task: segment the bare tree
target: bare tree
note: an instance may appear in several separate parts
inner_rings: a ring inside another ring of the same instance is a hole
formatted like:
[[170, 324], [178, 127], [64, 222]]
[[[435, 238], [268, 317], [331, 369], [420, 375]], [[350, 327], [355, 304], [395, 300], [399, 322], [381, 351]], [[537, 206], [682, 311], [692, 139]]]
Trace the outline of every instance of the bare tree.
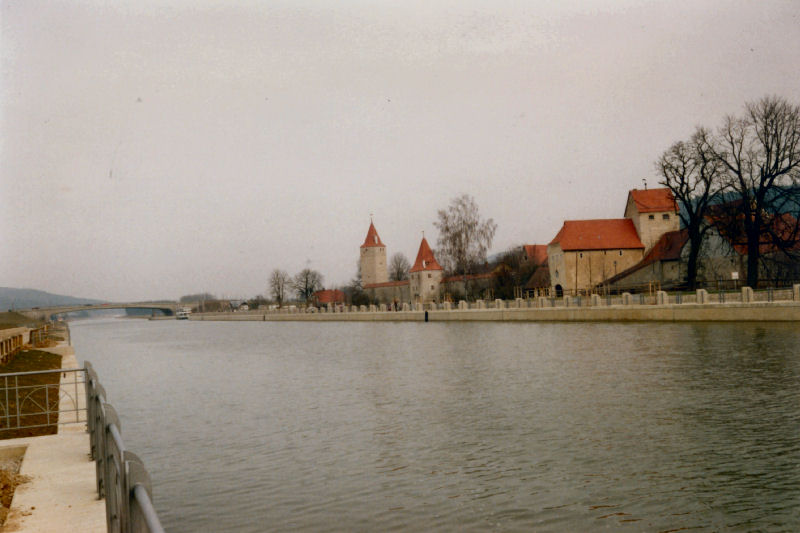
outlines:
[[390, 261], [389, 270], [389, 278], [393, 281], [399, 281], [408, 279], [409, 270], [411, 265], [407, 257], [402, 252], [398, 252], [393, 255]]
[[497, 226], [492, 219], [482, 220], [475, 200], [470, 195], [464, 194], [453, 199], [447, 209], [438, 211], [438, 221], [434, 222], [434, 226], [439, 230], [438, 247], [439, 259], [446, 270], [463, 275], [466, 283], [466, 276], [476, 264], [483, 264], [486, 259], [486, 253], [491, 245]]
[[690, 289], [696, 288], [699, 255], [704, 237], [710, 226], [705, 218], [709, 210], [709, 206], [716, 202], [720, 196], [722, 184], [721, 179], [724, 169], [720, 160], [716, 157], [712, 146], [713, 138], [709, 131], [699, 126], [688, 142], [680, 141], [671, 146], [656, 163], [656, 167], [661, 177], [661, 184], [668, 187], [682, 207], [678, 214], [688, 234], [689, 252], [687, 267], [687, 282]]
[[301, 300], [308, 302], [313, 294], [313, 293], [322, 288], [323, 281], [323, 277], [319, 272], [307, 268], [296, 274], [293, 280], [292, 286]]
[[356, 261], [356, 276], [342, 289], [349, 303], [353, 305], [366, 305], [370, 303], [368, 295], [364, 292], [363, 287], [360, 261]]
[[279, 307], [281, 307], [286, 298], [287, 292], [292, 281], [289, 275], [286, 271], [280, 269], [276, 269], [271, 272], [269, 283], [269, 288], [271, 296], [277, 303]]
[[[731, 222], [741, 226], [747, 250], [747, 284], [755, 288], [759, 278], [758, 268], [763, 244], [769, 244], [771, 249], [790, 250], [796, 246], [800, 211], [798, 184], [800, 180], [800, 108], [779, 97], [766, 97], [756, 102], [746, 104], [743, 117], [727, 117], [720, 131], [715, 153], [727, 171], [727, 186], [738, 196], [736, 216], [731, 218]], [[794, 217], [784, 217], [789, 212]]]

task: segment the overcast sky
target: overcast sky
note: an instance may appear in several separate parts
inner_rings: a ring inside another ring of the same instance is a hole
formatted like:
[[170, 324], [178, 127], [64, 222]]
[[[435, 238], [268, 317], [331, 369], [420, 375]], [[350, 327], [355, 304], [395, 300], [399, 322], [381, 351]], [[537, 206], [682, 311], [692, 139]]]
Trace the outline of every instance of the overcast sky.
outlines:
[[118, 301], [169, 298], [201, 291], [238, 298], [266, 292], [269, 271], [279, 267], [293, 274], [308, 265], [324, 274], [327, 287], [346, 283], [354, 273], [371, 214], [390, 255], [402, 251], [413, 262], [423, 230], [434, 248], [436, 211], [462, 192], [475, 196], [483, 215], [497, 221], [494, 253], [516, 244], [550, 242], [565, 219], [622, 217], [627, 190], [658, 182], [652, 164], [671, 143], [688, 137], [696, 125], [718, 126], [726, 114], [740, 113], [744, 103], [772, 93], [800, 102], [800, 3], [796, 1], [396, 1], [71, 1], [2, 0], [0, 131], [0, 285]]

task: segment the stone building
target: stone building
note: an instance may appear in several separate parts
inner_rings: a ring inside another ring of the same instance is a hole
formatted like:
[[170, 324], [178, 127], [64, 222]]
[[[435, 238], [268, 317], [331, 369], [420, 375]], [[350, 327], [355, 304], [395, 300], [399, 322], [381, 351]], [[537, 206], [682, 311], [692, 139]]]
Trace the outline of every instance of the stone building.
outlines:
[[440, 294], [440, 286], [442, 279], [443, 269], [436, 260], [432, 251], [427, 241], [423, 236], [415, 262], [409, 271], [410, 291], [411, 297], [414, 303], [440, 302]]
[[386, 247], [382, 242], [376, 230], [372, 221], [371, 222], [364, 242], [360, 248], [360, 264], [362, 280], [363, 285], [369, 285], [388, 281], [387, 258]]
[[550, 279], [553, 292], [556, 296], [581, 292], [589, 292], [598, 284], [638, 263], [644, 255], [644, 246], [639, 238], [632, 220], [625, 218], [617, 219], [583, 220], [565, 221], [560, 231], [548, 246], [548, 264], [550, 271]]
[[638, 236], [645, 248], [645, 255], [663, 235], [671, 231], [680, 231], [680, 222], [677, 203], [671, 191], [666, 188], [659, 189], [631, 190], [628, 195], [624, 217], [632, 220]]
[[669, 189], [629, 190], [623, 219], [577, 220], [565, 221], [561, 229], [548, 246], [548, 261], [551, 287], [556, 295], [582, 292], [589, 293], [597, 287], [641, 262], [664, 234], [680, 229], [677, 203]]
[[604, 282], [609, 288], [618, 291], [628, 290], [633, 291], [640, 290], [647, 286], [655, 290], [671, 288], [681, 284], [684, 280], [686, 275], [686, 261], [683, 256], [688, 238], [688, 231], [684, 230], [665, 232], [640, 262]]
[[426, 239], [422, 238], [415, 263], [409, 270], [409, 279], [397, 281], [389, 281], [386, 257], [386, 247], [381, 240], [372, 221], [364, 242], [360, 248], [360, 264], [363, 288], [370, 300], [378, 303], [393, 304], [439, 302], [441, 298], [442, 268], [437, 261]]

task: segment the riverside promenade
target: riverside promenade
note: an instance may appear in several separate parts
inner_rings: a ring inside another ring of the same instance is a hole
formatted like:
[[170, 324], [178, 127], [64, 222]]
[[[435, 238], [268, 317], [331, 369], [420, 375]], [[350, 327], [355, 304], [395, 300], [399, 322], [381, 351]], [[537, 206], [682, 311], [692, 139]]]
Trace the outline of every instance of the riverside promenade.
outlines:
[[[0, 441], [0, 457], [11, 459], [23, 452], [19, 474], [29, 477], [28, 481], [17, 486], [6, 521], [1, 531], [12, 533], [55, 532], [83, 532], [90, 533], [106, 531], [106, 501], [98, 498], [95, 465], [90, 456], [90, 439], [85, 422], [60, 426], [56, 435], [21, 438]], [[77, 360], [72, 347], [63, 343], [53, 348], [38, 349], [62, 355], [62, 369], [78, 368]], [[76, 387], [78, 408], [85, 408], [86, 402], [84, 387]], [[65, 379], [73, 379], [62, 373], [62, 388]], [[63, 406], [58, 410], [65, 411], [72, 407]], [[65, 417], [78, 415], [74, 413], [65, 413]], [[60, 402], [70, 401], [63, 397]]]
[[650, 321], [659, 322], [756, 322], [760, 321], [779, 322], [800, 322], [800, 284], [790, 289], [755, 293], [746, 287], [737, 292], [711, 294], [701, 289], [694, 294], [677, 296], [660, 291], [652, 296], [625, 294], [611, 299], [595, 295], [587, 297], [540, 298], [533, 300], [459, 302], [457, 306], [450, 304], [416, 304], [413, 309], [406, 303], [401, 311], [390, 311], [384, 306], [346, 306], [300, 309], [285, 308], [281, 310], [192, 314], [189, 320], [210, 321], [407, 321], [454, 322], [475, 321], [545, 322], [593, 321], [616, 322]]

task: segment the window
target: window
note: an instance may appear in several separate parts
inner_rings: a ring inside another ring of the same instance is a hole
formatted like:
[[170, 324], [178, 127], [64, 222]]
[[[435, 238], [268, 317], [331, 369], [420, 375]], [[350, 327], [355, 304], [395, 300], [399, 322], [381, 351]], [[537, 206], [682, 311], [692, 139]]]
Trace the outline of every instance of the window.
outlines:
[[652, 214], [648, 216], [649, 220], [654, 220], [655, 216]]
[[663, 220], [669, 220], [670, 217], [669, 214], [663, 214], [662, 217]]
[[583, 258], [583, 253], [579, 253], [579, 257], [582, 258]]
[[430, 272], [429, 274], [428, 272], [428, 278], [431, 278], [432, 277]]
[[619, 251], [619, 256], [622, 256], [623, 254], [622, 250]]
[[558, 279], [559, 277], [559, 272], [557, 269], [555, 272], [555, 278]]
[[430, 288], [432, 290], [434, 290], [434, 285], [431, 285]]

